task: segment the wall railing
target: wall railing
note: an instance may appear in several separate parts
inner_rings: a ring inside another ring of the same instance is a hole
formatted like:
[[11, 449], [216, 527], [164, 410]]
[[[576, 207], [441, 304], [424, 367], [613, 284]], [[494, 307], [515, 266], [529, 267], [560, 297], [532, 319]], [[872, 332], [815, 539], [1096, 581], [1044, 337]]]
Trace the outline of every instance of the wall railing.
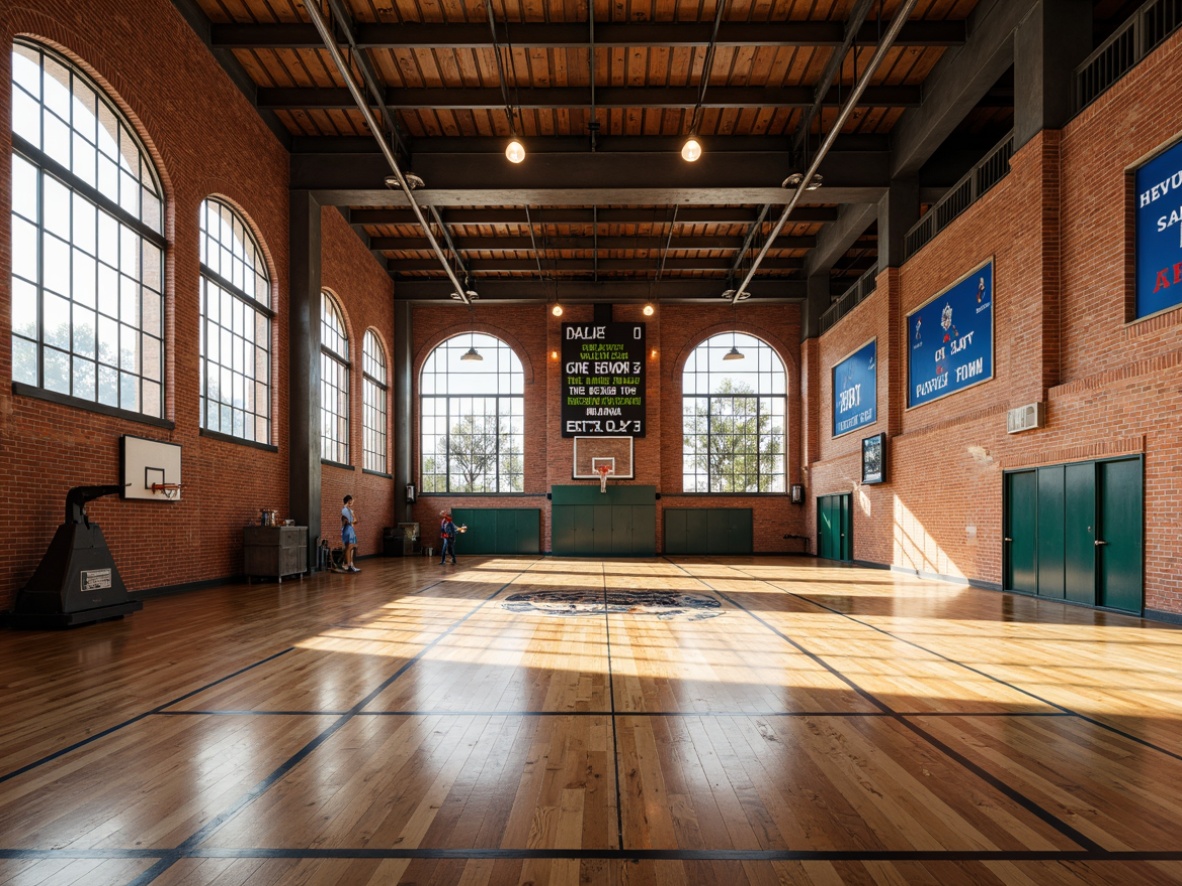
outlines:
[[907, 258], [913, 255], [1008, 173], [1010, 160], [1013, 150], [1013, 132], [1011, 131], [980, 161], [937, 202], [919, 220], [906, 234], [904, 247]]
[[878, 273], [878, 267], [874, 266], [861, 276], [858, 280], [833, 302], [831, 306], [822, 314], [819, 323], [821, 334], [829, 329], [855, 306], [865, 300], [875, 289], [876, 278]]
[[1182, 0], [1147, 0], [1123, 25], [1095, 50], [1075, 69], [1075, 106], [1077, 112], [1085, 108], [1139, 62], [1182, 24]]

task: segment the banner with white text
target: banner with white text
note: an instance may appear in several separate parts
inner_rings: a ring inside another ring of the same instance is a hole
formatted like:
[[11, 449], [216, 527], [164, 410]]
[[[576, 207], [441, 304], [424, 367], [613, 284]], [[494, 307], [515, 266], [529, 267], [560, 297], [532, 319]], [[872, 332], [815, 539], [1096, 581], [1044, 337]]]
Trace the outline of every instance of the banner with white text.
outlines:
[[1182, 303], [1182, 142], [1142, 165], [1135, 174], [1136, 204], [1135, 228], [1136, 282], [1136, 318], [1142, 318]]
[[834, 366], [832, 371], [833, 409], [833, 436], [837, 437], [849, 432], [875, 423], [877, 398], [876, 375], [876, 340], [872, 340], [853, 354]]
[[907, 316], [908, 368], [908, 407], [914, 407], [965, 389], [993, 377], [993, 268], [991, 260], [979, 266], [959, 281]]

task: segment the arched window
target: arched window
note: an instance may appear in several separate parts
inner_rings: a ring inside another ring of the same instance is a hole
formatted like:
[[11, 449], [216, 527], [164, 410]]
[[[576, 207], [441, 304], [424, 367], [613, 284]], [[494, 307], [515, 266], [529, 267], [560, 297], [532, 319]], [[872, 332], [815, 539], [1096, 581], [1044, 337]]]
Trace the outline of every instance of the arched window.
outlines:
[[202, 202], [199, 213], [200, 239], [200, 291], [201, 428], [259, 443], [270, 443], [270, 397], [271, 289], [263, 257], [244, 219], [228, 205], [211, 197]]
[[58, 54], [29, 41], [16, 41], [12, 51], [12, 381], [45, 393], [157, 418], [164, 416], [164, 252], [162, 192], [152, 162], [124, 116], [88, 76]]
[[691, 353], [683, 372], [683, 492], [724, 493], [776, 493], [785, 491], [786, 436], [786, 375], [782, 361], [770, 346], [755, 337], [739, 333], [725, 333], [708, 338]]
[[363, 433], [364, 469], [384, 473], [387, 469], [387, 380], [385, 356], [377, 336], [372, 330], [367, 330], [363, 340]]
[[421, 375], [421, 487], [424, 492], [447, 493], [507, 493], [523, 491], [524, 377], [521, 361], [506, 343], [488, 334], [466, 334], [448, 339], [435, 348], [424, 363]]
[[321, 455], [322, 459], [345, 465], [349, 464], [349, 342], [341, 313], [334, 299], [326, 292], [322, 292], [321, 325], [321, 388], [322, 414]]

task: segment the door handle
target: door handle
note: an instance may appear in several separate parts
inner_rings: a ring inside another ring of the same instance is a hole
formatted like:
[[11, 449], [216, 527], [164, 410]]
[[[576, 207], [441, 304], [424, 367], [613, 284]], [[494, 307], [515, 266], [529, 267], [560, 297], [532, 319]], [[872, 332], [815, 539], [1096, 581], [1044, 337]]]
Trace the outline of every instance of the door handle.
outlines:
[[1106, 541], [1098, 539], [1094, 541], [1094, 546], [1103, 546], [1109, 543]]
[[1004, 536], [1003, 541], [1007, 543], [1012, 543], [1014, 539], [1011, 537], [1005, 537]]

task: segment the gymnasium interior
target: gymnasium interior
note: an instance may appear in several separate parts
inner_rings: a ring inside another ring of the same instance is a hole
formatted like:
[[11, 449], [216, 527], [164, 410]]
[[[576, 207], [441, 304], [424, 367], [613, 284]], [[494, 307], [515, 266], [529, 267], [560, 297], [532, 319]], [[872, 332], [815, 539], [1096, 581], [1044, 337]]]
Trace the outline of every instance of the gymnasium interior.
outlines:
[[9, 551], [0, 568], [0, 885], [443, 884], [1182, 884], [1182, 548], [1177, 519], [1182, 479], [1182, 1], [850, 0], [685, 3], [588, 0], [21, 0], [0, 6], [0, 377], [0, 521]]

